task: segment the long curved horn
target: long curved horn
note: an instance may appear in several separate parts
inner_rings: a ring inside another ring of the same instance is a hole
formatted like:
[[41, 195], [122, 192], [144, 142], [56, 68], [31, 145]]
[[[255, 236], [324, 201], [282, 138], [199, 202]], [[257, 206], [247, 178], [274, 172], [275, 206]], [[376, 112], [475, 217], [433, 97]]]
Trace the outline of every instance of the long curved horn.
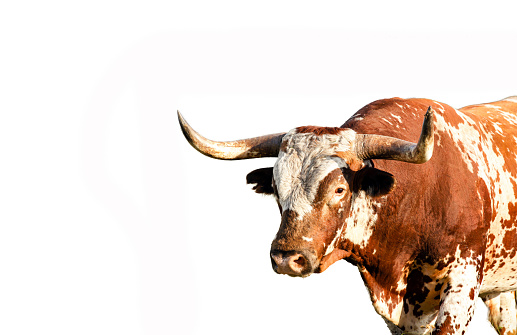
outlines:
[[178, 119], [183, 133], [190, 144], [198, 151], [207, 156], [218, 159], [229, 160], [248, 159], [252, 158], [271, 157], [277, 157], [283, 137], [286, 133], [281, 133], [262, 136], [234, 141], [230, 141], [220, 142], [207, 139], [199, 134], [189, 125], [178, 111]]
[[434, 144], [433, 112], [430, 105], [425, 115], [420, 137], [418, 143], [414, 143], [390, 137], [378, 135], [357, 135], [356, 139], [355, 148], [356, 155], [360, 160], [375, 159], [379, 159], [396, 160], [411, 163], [419, 164], [427, 162], [431, 157], [433, 152]]

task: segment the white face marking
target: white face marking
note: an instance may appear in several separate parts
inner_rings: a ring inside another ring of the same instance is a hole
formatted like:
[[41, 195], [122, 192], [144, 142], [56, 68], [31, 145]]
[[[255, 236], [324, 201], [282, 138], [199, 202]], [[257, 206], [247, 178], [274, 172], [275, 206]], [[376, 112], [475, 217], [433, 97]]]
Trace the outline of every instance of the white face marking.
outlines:
[[312, 242], [313, 240], [313, 238], [309, 238], [305, 236], [303, 236], [302, 239], [308, 242]]
[[[278, 199], [283, 211], [291, 210], [297, 213], [299, 221], [313, 209], [312, 205], [321, 182], [328, 174], [336, 169], [347, 166], [340, 157], [335, 157], [336, 153], [349, 151], [355, 138], [355, 132], [345, 128], [339, 135], [326, 134], [317, 136], [312, 133], [298, 133], [295, 129], [284, 135], [283, 144], [285, 151], [280, 152], [279, 157], [274, 167], [273, 172], [278, 194]], [[350, 217], [346, 219], [338, 230], [333, 240], [325, 249], [325, 255], [331, 254], [340, 239], [346, 238], [358, 245], [365, 246], [373, 232], [373, 227], [378, 215], [374, 213], [374, 207], [380, 205], [373, 201], [363, 191], [353, 197], [350, 212]], [[343, 203], [337, 212], [342, 213], [344, 210]], [[304, 236], [303, 240], [311, 242], [312, 238]]]
[[355, 132], [349, 129], [345, 129], [337, 135], [326, 134], [318, 136], [312, 133], [297, 133], [295, 129], [286, 134], [283, 139], [285, 151], [281, 151], [273, 170], [273, 174], [278, 193], [278, 199], [283, 211], [291, 210], [298, 214], [298, 218], [302, 219], [304, 215], [312, 211], [312, 205], [321, 181], [332, 171], [346, 166], [343, 160], [335, 156], [337, 152], [351, 151], [351, 146], [355, 138]]

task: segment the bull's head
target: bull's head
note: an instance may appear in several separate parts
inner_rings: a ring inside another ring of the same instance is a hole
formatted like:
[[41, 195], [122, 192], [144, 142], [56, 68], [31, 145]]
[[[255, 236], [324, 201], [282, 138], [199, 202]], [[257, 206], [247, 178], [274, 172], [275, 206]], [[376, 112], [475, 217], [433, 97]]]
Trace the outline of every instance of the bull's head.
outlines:
[[259, 169], [248, 174], [247, 182], [255, 185], [253, 189], [258, 193], [275, 195], [281, 214], [280, 228], [272, 244], [270, 255], [274, 271], [293, 276], [307, 276], [314, 272], [322, 272], [335, 261], [349, 256], [350, 252], [341, 247], [341, 242], [348, 240], [360, 244], [363, 237], [367, 235], [375, 215], [371, 209], [375, 198], [388, 194], [395, 187], [395, 179], [391, 174], [375, 169], [371, 163], [372, 159], [396, 160], [411, 163], [423, 163], [430, 159], [433, 149], [432, 111], [430, 106], [426, 114], [418, 144], [386, 136], [357, 134], [353, 129], [318, 127], [299, 127], [288, 132], [229, 142], [217, 142], [206, 139], [193, 130], [178, 112], [179, 120], [184, 134], [193, 147], [205, 155], [219, 159], [243, 159], [265, 157], [278, 157], [274, 167]]

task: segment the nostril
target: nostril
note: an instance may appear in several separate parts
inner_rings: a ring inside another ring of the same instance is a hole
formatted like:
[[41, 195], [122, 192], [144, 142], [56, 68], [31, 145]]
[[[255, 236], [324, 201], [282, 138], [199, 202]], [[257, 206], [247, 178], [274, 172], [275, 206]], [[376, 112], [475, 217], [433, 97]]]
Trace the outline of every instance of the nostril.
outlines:
[[307, 262], [306, 258], [302, 255], [301, 254], [297, 254], [292, 256], [289, 261], [289, 266], [293, 271], [297, 272], [301, 272], [305, 269]]
[[306, 263], [306, 258], [301, 255], [299, 255], [293, 259], [293, 262], [303, 267], [304, 267]]

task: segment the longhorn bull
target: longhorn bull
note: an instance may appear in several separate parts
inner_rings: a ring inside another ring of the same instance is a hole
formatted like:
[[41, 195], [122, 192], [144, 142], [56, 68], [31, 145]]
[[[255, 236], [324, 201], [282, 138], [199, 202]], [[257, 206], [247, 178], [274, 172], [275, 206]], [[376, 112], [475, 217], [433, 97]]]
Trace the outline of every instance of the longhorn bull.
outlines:
[[[184, 134], [192, 146], [209, 157], [220, 159], [242, 159], [266, 157], [278, 157], [274, 167], [259, 169], [248, 174], [247, 180], [256, 192], [273, 195], [279, 205], [281, 216], [280, 228], [271, 246], [270, 258], [275, 273], [306, 277], [324, 271], [337, 260], [344, 259], [358, 267], [376, 310], [385, 320], [392, 334], [461, 334], [465, 332], [474, 312], [475, 298], [480, 296], [489, 307], [490, 319], [499, 334], [517, 334], [516, 306], [513, 291], [517, 290], [517, 155], [517, 96], [492, 103], [470, 106], [457, 110], [447, 105], [428, 99], [388, 99], [376, 101], [365, 106], [340, 127], [298, 127], [288, 132], [229, 142], [210, 141], [193, 130], [178, 112], [179, 121]], [[426, 109], [423, 126], [418, 126]]]

